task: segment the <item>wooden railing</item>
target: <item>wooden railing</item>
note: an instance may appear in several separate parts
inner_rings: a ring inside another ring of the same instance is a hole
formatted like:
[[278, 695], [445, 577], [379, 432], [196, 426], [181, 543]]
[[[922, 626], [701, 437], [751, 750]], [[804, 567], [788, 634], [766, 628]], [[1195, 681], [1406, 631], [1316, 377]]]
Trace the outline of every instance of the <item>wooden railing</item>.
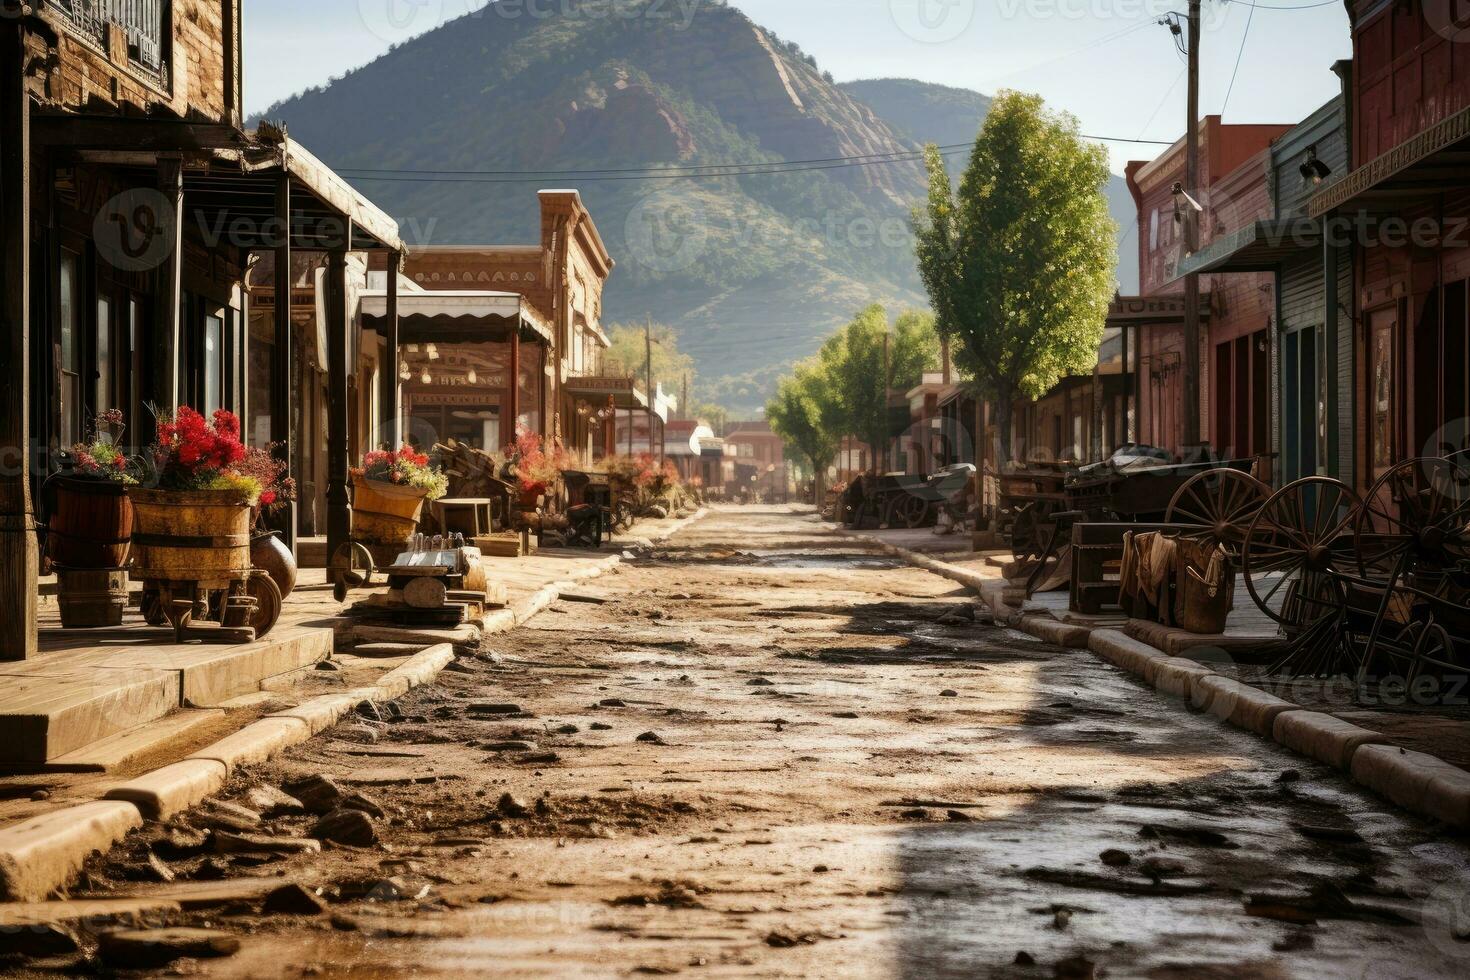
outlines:
[[131, 63], [145, 70], [162, 76], [165, 70], [165, 42], [168, 30], [168, 0], [49, 0], [49, 5], [67, 19], [79, 33], [105, 47], [108, 39], [108, 24], [115, 24], [125, 32]]

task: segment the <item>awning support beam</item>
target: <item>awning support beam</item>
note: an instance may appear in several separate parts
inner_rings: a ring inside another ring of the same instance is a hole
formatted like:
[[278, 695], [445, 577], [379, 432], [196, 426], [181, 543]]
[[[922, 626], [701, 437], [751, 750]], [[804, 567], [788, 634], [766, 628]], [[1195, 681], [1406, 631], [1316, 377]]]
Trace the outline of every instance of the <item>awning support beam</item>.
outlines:
[[[290, 234], [283, 234], [274, 254], [274, 344], [272, 350], [270, 405], [270, 439], [276, 446], [277, 459], [292, 467], [295, 462], [295, 440], [292, 428], [292, 381], [295, 371], [294, 334], [292, 318], [293, 253]], [[282, 535], [283, 543], [295, 554], [297, 546], [297, 503], [290, 500], [282, 505], [273, 522]], [[282, 228], [288, 228], [291, 211], [291, 178], [283, 172], [278, 179], [275, 204], [277, 220]], [[300, 486], [302, 474], [292, 473]]]
[[0, 374], [8, 382], [0, 390], [0, 446], [4, 446], [4, 467], [0, 474], [0, 661], [28, 661], [38, 655], [37, 612], [39, 553], [30, 483], [29, 369], [30, 279], [30, 110], [24, 75], [25, 31], [23, 18], [12, 15], [12, 4], [6, 0], [0, 8], [0, 96], [0, 172], [0, 248]]
[[327, 437], [328, 459], [327, 511], [328, 555], [334, 561], [341, 547], [349, 542], [351, 529], [350, 495], [348, 490], [349, 472], [349, 348], [347, 332], [347, 257], [351, 242], [350, 227], [344, 245], [329, 252], [326, 280], [326, 322], [328, 357], [328, 416]]

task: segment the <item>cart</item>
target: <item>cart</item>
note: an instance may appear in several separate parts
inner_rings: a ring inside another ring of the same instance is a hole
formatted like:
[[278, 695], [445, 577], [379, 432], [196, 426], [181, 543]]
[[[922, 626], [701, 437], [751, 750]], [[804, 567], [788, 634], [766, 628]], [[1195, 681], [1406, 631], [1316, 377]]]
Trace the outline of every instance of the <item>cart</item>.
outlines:
[[1464, 676], [1470, 665], [1470, 457], [1463, 453], [1446, 458], [1432, 457], [1403, 461], [1382, 475], [1364, 498], [1338, 480], [1319, 476], [1297, 481], [1273, 495], [1253, 520], [1242, 549], [1242, 569], [1246, 587], [1257, 607], [1280, 626], [1288, 642], [1287, 652], [1272, 670], [1290, 676], [1355, 676], [1360, 691], [1383, 670], [1400, 671], [1414, 679], [1429, 671]]

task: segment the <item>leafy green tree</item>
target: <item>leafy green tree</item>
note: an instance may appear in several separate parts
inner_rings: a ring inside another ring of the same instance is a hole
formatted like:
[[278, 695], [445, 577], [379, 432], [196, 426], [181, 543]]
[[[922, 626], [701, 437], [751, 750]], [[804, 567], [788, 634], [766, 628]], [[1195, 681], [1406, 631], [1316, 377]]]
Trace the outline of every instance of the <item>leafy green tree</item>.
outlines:
[[1117, 232], [1103, 191], [1110, 177], [1105, 149], [1082, 140], [1075, 117], [1047, 110], [1041, 97], [1005, 91], [995, 101], [977, 139], [970, 163], [955, 193], [938, 147], [925, 150], [930, 184], [927, 206], [914, 210], [919, 266], [942, 334], [954, 342], [957, 365], [975, 379], [982, 395], [995, 403], [1002, 462], [1011, 460], [1011, 404], [1019, 396], [1039, 398], [1065, 376], [1087, 372], [1095, 363], [1115, 282]]
[[835, 392], [845, 432], [857, 437], [871, 448], [874, 469], [879, 471], [892, 435], [888, 405], [890, 390], [907, 391], [921, 382], [923, 374], [938, 367], [940, 344], [933, 314], [911, 310], [902, 314], [890, 330], [887, 312], [877, 303], [861, 311], [853, 321], [826, 341], [819, 354]]
[[615, 325], [609, 329], [610, 348], [604, 356], [606, 374], [611, 376], [636, 378], [640, 384], [646, 380], [648, 365], [648, 347], [645, 335], [646, 328], [652, 332], [652, 372], [654, 385], [662, 384], [667, 393], [678, 396], [687, 377], [692, 391], [696, 373], [694, 361], [691, 356], [680, 351], [677, 331], [672, 326], [654, 323], [649, 329], [642, 325]]
[[820, 507], [825, 491], [825, 481], [828, 468], [835, 459], [842, 434], [842, 413], [840, 404], [835, 395], [836, 389], [821, 360], [816, 358], [796, 364], [792, 374], [778, 384], [776, 396], [766, 406], [766, 416], [774, 431], [810, 462], [813, 469], [816, 503]]

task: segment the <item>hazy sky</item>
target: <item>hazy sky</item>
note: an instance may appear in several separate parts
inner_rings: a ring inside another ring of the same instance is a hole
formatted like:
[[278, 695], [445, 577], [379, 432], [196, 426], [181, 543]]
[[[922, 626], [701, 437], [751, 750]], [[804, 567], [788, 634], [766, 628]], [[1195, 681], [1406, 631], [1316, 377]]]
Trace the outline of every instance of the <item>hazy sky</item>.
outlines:
[[[1079, 116], [1085, 132], [1101, 136], [1171, 140], [1182, 134], [1185, 101], [1184, 64], [1165, 27], [1155, 24], [1163, 12], [1184, 9], [1186, 0], [731, 0], [755, 20], [800, 45], [839, 80], [897, 75], [992, 93], [1003, 86], [1033, 91]], [[1338, 86], [1330, 64], [1351, 54], [1346, 14], [1339, 0], [1204, 0], [1202, 113], [1224, 112], [1229, 122], [1296, 122], [1333, 96]], [[469, 12], [492, 18], [484, 0], [246, 0], [246, 101], [251, 112], [376, 57], [390, 45]], [[589, 2], [604, 9], [620, 0], [507, 0], [522, 17]], [[662, 0], [665, 12], [676, 24], [699, 13], [712, 0]], [[1153, 156], [1157, 148], [1117, 143], [1112, 144], [1115, 168], [1130, 158]]]

